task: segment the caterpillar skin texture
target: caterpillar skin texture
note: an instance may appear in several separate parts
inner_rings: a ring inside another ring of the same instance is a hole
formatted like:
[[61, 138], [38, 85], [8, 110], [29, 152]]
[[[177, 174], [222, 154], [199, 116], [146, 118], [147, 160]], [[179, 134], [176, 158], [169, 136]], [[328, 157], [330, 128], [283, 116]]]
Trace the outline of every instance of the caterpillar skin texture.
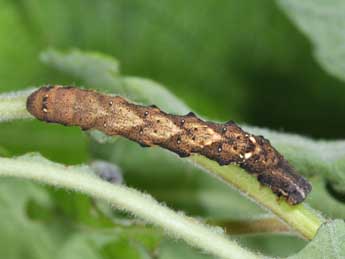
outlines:
[[236, 164], [256, 176], [259, 182], [271, 188], [276, 195], [285, 197], [289, 204], [294, 205], [302, 202], [311, 190], [311, 185], [302, 176], [298, 175], [295, 171], [278, 151], [272, 147], [269, 141], [263, 137], [252, 135], [244, 131], [232, 121], [222, 124], [205, 121], [198, 118], [192, 113], [183, 116], [171, 115], [164, 112], [155, 106], [143, 106], [130, 103], [121, 97], [104, 95], [90, 90], [84, 90], [72, 87], [50, 86], [41, 88], [30, 95], [27, 101], [27, 110], [39, 120], [71, 126], [80, 126], [83, 130], [96, 129], [108, 135], [120, 135], [136, 142], [145, 147], [157, 145], [177, 153], [181, 157], [186, 157], [193, 153], [197, 153], [216, 161], [221, 165]]

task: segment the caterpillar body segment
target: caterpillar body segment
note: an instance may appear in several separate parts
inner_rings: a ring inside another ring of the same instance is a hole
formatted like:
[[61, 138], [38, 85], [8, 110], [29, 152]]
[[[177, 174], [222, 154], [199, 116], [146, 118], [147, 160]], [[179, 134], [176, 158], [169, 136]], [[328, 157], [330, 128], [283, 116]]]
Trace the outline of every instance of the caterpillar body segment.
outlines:
[[277, 196], [283, 196], [292, 206], [302, 202], [311, 190], [311, 186], [306, 179], [296, 173], [294, 169], [274, 147], [263, 137], [250, 134], [244, 131], [232, 121], [222, 124], [200, 120], [193, 112], [183, 116], [168, 114], [162, 111], [157, 106], [144, 106], [131, 103], [121, 97], [105, 95], [94, 91], [81, 89], [74, 87], [48, 86], [39, 89], [30, 95], [27, 101], [27, 110], [39, 120], [71, 126], [80, 126], [83, 130], [94, 129], [99, 130], [110, 136], [120, 135], [147, 147], [157, 145], [167, 149], [184, 158], [194, 153], [200, 154], [216, 161], [221, 165], [235, 164], [245, 169], [251, 174], [255, 175], [262, 184], [270, 187]]

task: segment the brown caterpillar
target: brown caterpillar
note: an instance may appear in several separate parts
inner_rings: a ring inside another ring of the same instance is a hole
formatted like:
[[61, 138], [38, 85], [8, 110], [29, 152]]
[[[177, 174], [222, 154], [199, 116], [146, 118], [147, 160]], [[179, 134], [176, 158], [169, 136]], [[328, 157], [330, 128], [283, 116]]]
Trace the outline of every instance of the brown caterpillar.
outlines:
[[27, 101], [27, 108], [30, 113], [40, 120], [71, 126], [80, 126], [83, 130], [96, 129], [101, 131], [108, 135], [120, 135], [136, 142], [145, 147], [157, 145], [177, 153], [181, 157], [186, 157], [193, 153], [197, 153], [216, 161], [221, 165], [235, 164], [245, 169], [250, 173], [256, 176], [259, 182], [271, 188], [276, 195], [285, 197], [289, 204], [294, 205], [302, 202], [311, 190], [311, 185], [302, 176], [298, 175], [295, 171], [278, 151], [270, 145], [269, 141], [263, 137], [252, 135], [244, 131], [232, 121], [222, 124], [205, 121], [198, 118], [192, 113], [183, 116], [171, 115], [164, 112], [155, 106], [143, 106], [130, 103], [120, 96], [109, 96], [92, 91], [72, 87], [50, 86], [41, 88], [30, 95]]

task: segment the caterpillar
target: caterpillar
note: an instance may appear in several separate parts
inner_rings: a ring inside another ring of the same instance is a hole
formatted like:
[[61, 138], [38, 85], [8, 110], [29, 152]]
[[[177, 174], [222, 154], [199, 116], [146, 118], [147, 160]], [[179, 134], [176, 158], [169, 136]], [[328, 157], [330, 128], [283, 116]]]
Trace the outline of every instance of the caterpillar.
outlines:
[[176, 153], [181, 157], [187, 157], [194, 153], [202, 155], [223, 165], [234, 164], [239, 166], [257, 178], [260, 183], [270, 188], [279, 197], [284, 197], [291, 206], [303, 202], [311, 189], [310, 183], [301, 176], [297, 174], [295, 170], [279, 152], [262, 136], [253, 135], [244, 131], [235, 122], [230, 121], [223, 124], [204, 121], [191, 112], [182, 116], [167, 114], [154, 105], [148, 106], [143, 106], [131, 103], [119, 96], [109, 96], [90, 90], [85, 90], [73, 87], [65, 87], [57, 85], [43, 87], [32, 93], [27, 100], [27, 110], [38, 119], [46, 122], [57, 123], [69, 126], [78, 126], [85, 130], [96, 129], [110, 136], [119, 135], [136, 142], [145, 147], [157, 145]]

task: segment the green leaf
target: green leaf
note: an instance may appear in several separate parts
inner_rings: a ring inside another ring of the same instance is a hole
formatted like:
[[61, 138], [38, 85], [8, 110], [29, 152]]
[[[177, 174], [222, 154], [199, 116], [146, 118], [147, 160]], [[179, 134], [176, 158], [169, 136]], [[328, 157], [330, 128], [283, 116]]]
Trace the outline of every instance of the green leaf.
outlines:
[[313, 192], [311, 192], [308, 202], [312, 207], [320, 211], [328, 217], [333, 218], [345, 218], [345, 210], [344, 195], [341, 195], [341, 197], [337, 197], [329, 191], [329, 186], [327, 187], [327, 181], [319, 177], [314, 177], [311, 181], [313, 188]]
[[[1, 145], [7, 149], [10, 153], [15, 155], [22, 154], [26, 152], [31, 152], [34, 150], [41, 153], [45, 156], [59, 162], [63, 162], [69, 164], [81, 163], [87, 160], [89, 156], [87, 149], [86, 136], [76, 128], [67, 128], [60, 125], [54, 125], [52, 124], [48, 125], [36, 120], [32, 120], [30, 121], [21, 121], [5, 123], [2, 123], [0, 128], [1, 136]], [[30, 132], [30, 138], [28, 136], [27, 132]]]
[[345, 2], [341, 0], [331, 0], [327, 1], [319, 0], [306, 0], [302, 1], [296, 0], [278, 0], [278, 3], [300, 30], [306, 34], [314, 45], [314, 55], [323, 68], [332, 75], [344, 80], [345, 80], [345, 61], [344, 63], [345, 48], [344, 44], [345, 38]]
[[118, 62], [110, 57], [103, 54], [92, 52], [82, 52], [78, 50], [74, 50], [64, 53], [52, 49], [42, 53], [41, 58], [43, 62], [61, 71], [81, 79], [86, 83], [88, 88], [97, 89], [108, 92], [112, 94], [120, 95], [126, 97], [131, 100], [136, 102], [148, 104], [154, 104], [169, 112], [173, 112], [181, 114], [189, 112], [189, 108], [181, 101], [163, 86], [151, 80], [134, 77], [127, 77], [119, 76], [119, 67]]
[[0, 147], [0, 157], [3, 156], [9, 156], [9, 152], [4, 148], [1, 146]]
[[210, 259], [214, 258], [210, 256], [201, 254], [196, 251], [192, 248], [188, 246], [181, 242], [173, 242], [170, 240], [167, 239], [163, 240], [161, 245], [158, 250], [160, 259], [178, 259], [182, 258], [195, 259]]
[[[345, 89], [340, 87], [341, 83], [325, 75], [314, 62], [310, 54], [308, 41], [296, 30], [279, 10], [274, 1], [267, 0], [250, 2], [232, 0], [206, 1], [165, 1], [161, 3], [153, 3], [142, 0], [135, 0], [129, 3], [125, 0], [104, 0], [100, 2], [77, 0], [70, 2], [59, 2], [55, 0], [33, 0], [29, 1], [0, 1], [0, 32], [0, 89], [3, 91], [50, 83], [80, 84], [72, 78], [44, 67], [37, 58], [40, 51], [49, 47], [60, 48], [78, 48], [103, 52], [117, 57], [122, 63], [126, 74], [148, 77], [164, 83], [177, 95], [201, 114], [217, 119], [243, 121], [272, 128], [278, 128], [320, 137], [331, 137], [342, 136], [343, 123], [341, 115], [345, 111], [342, 101]], [[266, 109], [278, 105], [280, 109]], [[332, 113], [332, 119], [327, 115]]]
[[[41, 259], [50, 258], [65, 258], [63, 254], [74, 254], [74, 259], [82, 258], [86, 255], [90, 258], [99, 258], [99, 254], [96, 245], [90, 246], [93, 242], [91, 236], [84, 236], [82, 232], [67, 226], [57, 217], [48, 221], [42, 221], [31, 218], [28, 214], [27, 209], [30, 202], [37, 202], [43, 206], [48, 207], [53, 205], [44, 189], [33, 184], [16, 180], [2, 179], [0, 184], [1, 188], [0, 202], [2, 209], [0, 213], [0, 240], [1, 238], [0, 248], [2, 257], [10, 259], [21, 259], [25, 254], [25, 258]], [[104, 235], [102, 233], [93, 235], [106, 240], [114, 238], [109, 235]], [[73, 243], [78, 245], [82, 252], [78, 254], [73, 253]]]
[[119, 71], [119, 65], [118, 61], [105, 55], [95, 52], [88, 52], [87, 56], [83, 55], [79, 50], [74, 50], [67, 53], [60, 53], [51, 49], [41, 54], [41, 62], [48, 63], [60, 70], [64, 71], [67, 70], [73, 76], [77, 78], [83, 78], [88, 81], [90, 85], [101, 85], [106, 88], [111, 86], [114, 78], [118, 75]]
[[[61, 203], [78, 205], [73, 210], [72, 217], [68, 209], [59, 205], [47, 189], [32, 183], [18, 180], [2, 178], [0, 182], [0, 230], [0, 245], [1, 257], [9, 259], [19, 259], [23, 258], [42, 259], [50, 258], [55, 259], [68, 258], [72, 259], [86, 258], [90, 259], [111, 258], [139, 258], [143, 259], [150, 258], [150, 254], [156, 249], [162, 234], [156, 230], [133, 224], [129, 221], [124, 225], [114, 217], [107, 220], [114, 223], [104, 225], [104, 220], [91, 205], [92, 201], [81, 195], [77, 195], [65, 192], [60, 198], [64, 198]], [[132, 252], [136, 257], [127, 256], [119, 251], [113, 250], [104, 254], [108, 246], [119, 243], [130, 247]], [[85, 217], [91, 218], [86, 222]], [[75, 224], [71, 224], [75, 220]]]
[[320, 228], [315, 238], [301, 251], [297, 254], [293, 256], [289, 257], [289, 259], [322, 259], [326, 258], [339, 259], [345, 258], [345, 240], [344, 236], [345, 230], [345, 224], [343, 220], [334, 220], [323, 224]]

